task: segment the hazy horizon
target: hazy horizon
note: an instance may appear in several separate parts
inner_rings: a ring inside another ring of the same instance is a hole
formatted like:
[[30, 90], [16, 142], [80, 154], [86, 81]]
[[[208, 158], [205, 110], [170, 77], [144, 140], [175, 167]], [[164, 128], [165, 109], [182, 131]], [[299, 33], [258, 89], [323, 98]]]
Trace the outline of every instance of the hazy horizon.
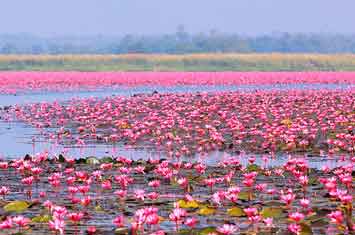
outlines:
[[15, 0], [2, 0], [2, 6], [0, 10], [0, 34], [11, 34], [26, 33], [41, 36], [63, 36], [67, 35], [84, 36], [100, 35], [107, 36], [119, 36], [127, 34], [154, 35], [174, 33], [179, 25], [184, 25], [187, 32], [192, 33], [209, 32], [212, 28], [224, 33], [233, 33], [252, 36], [274, 32], [305, 33], [355, 34], [355, 30], [352, 26], [352, 22], [355, 22], [355, 14], [351, 14], [355, 6], [355, 1], [347, 0], [342, 1], [320, 0], [307, 1], [303, 0], [294, 1], [276, 0], [265, 1], [253, 0], [244, 1], [238, 0], [196, 0], [192, 1], [184, 0], [153, 0], [144, 2], [137, 0], [85, 0], [62, 0], [58, 1], [38, 0], [27, 1]]

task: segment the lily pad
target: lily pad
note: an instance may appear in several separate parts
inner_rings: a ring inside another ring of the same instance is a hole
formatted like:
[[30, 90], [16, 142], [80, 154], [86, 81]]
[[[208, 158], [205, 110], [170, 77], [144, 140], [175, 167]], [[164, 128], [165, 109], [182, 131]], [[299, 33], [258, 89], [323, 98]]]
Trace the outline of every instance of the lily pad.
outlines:
[[15, 212], [20, 213], [25, 211], [29, 208], [30, 204], [25, 201], [13, 201], [4, 206], [4, 210], [8, 212]]
[[100, 162], [97, 158], [93, 157], [89, 157], [88, 159], [87, 157], [86, 163], [90, 165], [95, 165], [100, 164]]
[[305, 223], [300, 223], [301, 228], [301, 232], [300, 235], [313, 235], [313, 232], [311, 226]]
[[115, 160], [111, 157], [104, 157], [100, 159], [100, 163], [113, 163], [114, 161]]
[[63, 155], [61, 153], [58, 157], [58, 161], [61, 163], [64, 163], [65, 161], [65, 159]]
[[129, 233], [129, 229], [125, 227], [123, 228], [117, 228], [114, 233], [116, 235], [125, 235]]
[[176, 233], [179, 235], [190, 235], [191, 233], [191, 229], [181, 229]]
[[238, 207], [233, 207], [229, 209], [228, 208], [227, 213], [228, 215], [234, 217], [242, 217], [246, 215], [242, 208]]
[[101, 213], [105, 212], [103, 208], [99, 205], [95, 206], [95, 211], [99, 213]]
[[32, 218], [31, 221], [34, 223], [47, 223], [53, 218], [49, 215], [44, 215], [40, 216], [37, 216]]
[[260, 169], [260, 167], [258, 165], [254, 164], [250, 164], [247, 166], [247, 170], [250, 172], [255, 171], [259, 171]]
[[310, 177], [309, 180], [308, 184], [309, 183], [311, 185], [318, 185], [319, 183], [318, 178], [316, 177]]
[[205, 206], [207, 207], [202, 207], [198, 212], [199, 215], [203, 216], [207, 216], [215, 214], [216, 210], [217, 209], [209, 207]]
[[253, 199], [253, 194], [251, 194], [248, 192], [240, 192], [238, 195], [238, 199], [245, 201], [249, 201], [249, 196], [250, 194], [250, 199]]
[[310, 220], [311, 225], [314, 226], [319, 226], [317, 227], [325, 226], [329, 224], [328, 220], [324, 217], [319, 218]]
[[193, 208], [197, 208], [199, 207], [199, 203], [195, 200], [189, 201], [183, 200], [179, 200], [178, 203], [179, 207], [182, 208], [186, 209]]
[[282, 217], [283, 212], [282, 208], [272, 207], [264, 207], [261, 212], [262, 213], [260, 213], [262, 217], [267, 218], [278, 218]]
[[205, 228], [197, 232], [199, 233], [196, 234], [201, 235], [207, 235], [212, 233], [216, 233], [216, 228], [214, 227], [208, 227], [206, 228]]

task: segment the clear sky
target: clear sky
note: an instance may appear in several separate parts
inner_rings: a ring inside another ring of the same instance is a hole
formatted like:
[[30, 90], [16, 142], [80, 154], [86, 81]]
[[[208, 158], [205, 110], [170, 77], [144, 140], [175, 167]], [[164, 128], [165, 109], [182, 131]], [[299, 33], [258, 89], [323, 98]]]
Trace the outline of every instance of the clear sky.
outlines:
[[158, 34], [175, 32], [178, 25], [183, 24], [188, 32], [207, 32], [214, 28], [222, 32], [236, 33], [253, 35], [274, 32], [278, 32], [355, 33], [355, 0], [0, 0], [0, 33], [19, 33], [23, 32], [41, 35], [87, 35], [100, 34], [105, 35], [142, 34]]

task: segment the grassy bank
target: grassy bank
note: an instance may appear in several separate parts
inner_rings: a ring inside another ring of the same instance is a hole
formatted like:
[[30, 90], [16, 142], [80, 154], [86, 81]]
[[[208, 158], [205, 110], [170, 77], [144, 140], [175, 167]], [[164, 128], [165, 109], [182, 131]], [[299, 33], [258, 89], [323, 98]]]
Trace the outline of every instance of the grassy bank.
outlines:
[[336, 55], [314, 54], [199, 54], [177, 55], [159, 55], [137, 54], [128, 54], [124, 55], [0, 55], [0, 70], [19, 71], [105, 71], [355, 71], [355, 54], [342, 54]]

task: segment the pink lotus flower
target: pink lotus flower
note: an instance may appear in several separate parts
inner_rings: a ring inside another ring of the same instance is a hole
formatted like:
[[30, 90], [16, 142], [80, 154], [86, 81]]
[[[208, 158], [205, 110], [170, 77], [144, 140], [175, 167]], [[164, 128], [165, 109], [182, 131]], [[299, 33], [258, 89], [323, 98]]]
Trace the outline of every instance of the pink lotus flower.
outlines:
[[182, 222], [187, 215], [187, 212], [185, 210], [178, 207], [177, 207], [173, 209], [172, 213], [169, 214], [169, 219], [177, 224], [183, 223]]
[[107, 180], [106, 180], [101, 183], [101, 187], [105, 190], [111, 190], [112, 188], [112, 186], [111, 181]]
[[87, 229], [87, 231], [88, 235], [92, 235], [96, 233], [97, 231], [96, 227], [94, 226], [89, 226]]
[[31, 220], [20, 215], [20, 216], [13, 217], [12, 220], [12, 221], [20, 227], [26, 227], [31, 221]]
[[298, 223], [302, 220], [303, 220], [305, 216], [304, 215], [304, 214], [297, 212], [292, 212], [294, 213], [289, 214], [289, 218], [294, 221]]
[[225, 224], [222, 226], [217, 228], [217, 232], [218, 232], [224, 235], [229, 235], [235, 233], [237, 230], [238, 232], [238, 227], [234, 225], [229, 224]]
[[194, 228], [198, 222], [199, 221], [195, 218], [193, 217], [191, 218], [187, 218], [184, 223], [186, 224], [184, 225], [190, 226], [188, 227]]
[[297, 234], [295, 235], [299, 235], [301, 231], [301, 226], [297, 224], [291, 224], [288, 226], [288, 230], [292, 233]]
[[332, 223], [341, 224], [342, 224], [344, 217], [343, 219], [343, 215], [341, 211], [337, 210], [338, 211], [334, 211], [328, 214], [327, 216], [331, 221]]
[[160, 186], [160, 181], [158, 180], [154, 180], [152, 181], [151, 181], [147, 184], [151, 187], [156, 188]]
[[0, 222], [0, 229], [11, 229], [13, 226], [13, 222], [12, 218], [9, 218], [4, 221]]
[[310, 203], [310, 200], [304, 198], [300, 200], [300, 203], [303, 208], [308, 208]]
[[84, 214], [80, 212], [78, 213], [68, 213], [67, 216], [73, 223], [76, 223], [81, 222], [79, 221], [83, 218]]
[[272, 227], [273, 225], [273, 218], [267, 218], [263, 219], [264, 224], [265, 222], [266, 227]]
[[119, 227], [124, 227], [124, 218], [121, 214], [121, 216], [117, 216], [113, 221], [113, 223], [116, 227], [121, 228]]
[[49, 221], [49, 228], [52, 230], [57, 231], [61, 234], [64, 234], [65, 222], [63, 220], [59, 219], [56, 219]]
[[0, 189], [0, 195], [4, 197], [5, 199], [5, 196], [9, 194], [10, 192], [10, 188], [5, 186], [2, 186]]

